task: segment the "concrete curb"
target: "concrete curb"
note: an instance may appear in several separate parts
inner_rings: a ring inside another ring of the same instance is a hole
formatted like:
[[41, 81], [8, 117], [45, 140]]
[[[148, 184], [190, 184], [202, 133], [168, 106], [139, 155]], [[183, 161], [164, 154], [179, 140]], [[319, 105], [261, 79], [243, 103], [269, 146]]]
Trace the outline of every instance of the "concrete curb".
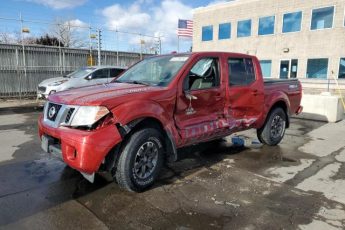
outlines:
[[6, 112], [10, 111], [15, 112], [32, 112], [42, 110], [44, 102], [34, 100], [32, 101], [13, 101], [7, 102], [9, 101], [0, 102], [0, 113], [2, 112]]

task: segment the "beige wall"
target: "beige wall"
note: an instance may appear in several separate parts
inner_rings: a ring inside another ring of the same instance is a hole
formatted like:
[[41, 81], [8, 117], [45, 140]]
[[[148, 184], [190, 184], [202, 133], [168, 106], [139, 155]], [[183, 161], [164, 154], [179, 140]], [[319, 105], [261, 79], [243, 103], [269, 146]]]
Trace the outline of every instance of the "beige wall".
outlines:
[[[345, 57], [345, 38], [344, 15], [345, 0], [242, 0], [238, 1], [202, 8], [196, 9], [193, 16], [194, 24], [193, 51], [222, 51], [247, 53], [255, 55], [262, 60], [268, 59], [272, 61], [272, 77], [278, 77], [280, 64], [280, 60], [287, 59], [298, 59], [298, 78], [306, 78], [307, 58], [329, 58], [328, 78], [332, 78], [330, 74], [332, 70], [337, 77], [338, 75], [340, 57]], [[314, 31], [310, 30], [312, 8], [313, 9], [322, 7], [335, 6], [335, 10], [333, 28]], [[282, 33], [282, 27], [283, 13], [303, 11], [301, 32], [286, 33]], [[269, 16], [275, 15], [275, 31], [274, 35], [258, 36], [258, 22], [260, 17]], [[237, 38], [237, 21], [246, 19], [252, 19], [252, 36], [243, 38]], [[231, 39], [218, 40], [218, 24], [227, 22], [231, 22]], [[201, 28], [208, 25], [213, 25], [213, 40], [205, 42], [201, 41]], [[286, 53], [283, 51], [286, 47], [290, 51]], [[342, 85], [345, 81], [341, 81]]]

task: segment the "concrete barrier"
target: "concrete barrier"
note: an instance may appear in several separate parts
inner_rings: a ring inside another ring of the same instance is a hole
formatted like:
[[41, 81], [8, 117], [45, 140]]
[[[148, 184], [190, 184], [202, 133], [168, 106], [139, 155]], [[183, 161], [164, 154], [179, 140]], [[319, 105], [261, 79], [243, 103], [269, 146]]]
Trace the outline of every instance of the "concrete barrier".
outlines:
[[342, 120], [344, 117], [344, 109], [339, 96], [331, 95], [328, 93], [324, 93], [319, 95], [313, 95], [303, 94], [301, 103], [303, 107], [303, 112], [299, 117], [309, 119], [325, 121], [330, 122], [336, 122]]

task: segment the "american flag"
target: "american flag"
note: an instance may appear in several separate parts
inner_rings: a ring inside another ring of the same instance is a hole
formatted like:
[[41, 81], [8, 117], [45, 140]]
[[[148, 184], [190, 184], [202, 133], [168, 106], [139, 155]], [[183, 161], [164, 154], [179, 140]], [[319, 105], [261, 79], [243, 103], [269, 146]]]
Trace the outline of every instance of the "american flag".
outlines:
[[178, 26], [177, 35], [180, 36], [188, 37], [192, 37], [193, 33], [193, 21], [191, 20], [185, 20], [179, 19], [178, 22]]

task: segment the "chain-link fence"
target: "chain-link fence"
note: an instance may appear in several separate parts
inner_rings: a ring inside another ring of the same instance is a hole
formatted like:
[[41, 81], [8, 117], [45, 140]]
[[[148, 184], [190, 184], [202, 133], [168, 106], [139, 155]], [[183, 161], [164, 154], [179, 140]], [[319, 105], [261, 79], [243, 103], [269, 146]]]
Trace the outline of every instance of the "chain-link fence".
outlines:
[[57, 20], [53, 22], [30, 20], [25, 20], [20, 16], [17, 18], [8, 18], [0, 17], [0, 98], [34, 96], [38, 83], [45, 79], [59, 76], [67, 74], [81, 66], [92, 65], [106, 65], [129, 66], [143, 58], [147, 55], [160, 54], [161, 50], [161, 38], [133, 32], [129, 32], [98, 27], [87, 24], [78, 20]]

